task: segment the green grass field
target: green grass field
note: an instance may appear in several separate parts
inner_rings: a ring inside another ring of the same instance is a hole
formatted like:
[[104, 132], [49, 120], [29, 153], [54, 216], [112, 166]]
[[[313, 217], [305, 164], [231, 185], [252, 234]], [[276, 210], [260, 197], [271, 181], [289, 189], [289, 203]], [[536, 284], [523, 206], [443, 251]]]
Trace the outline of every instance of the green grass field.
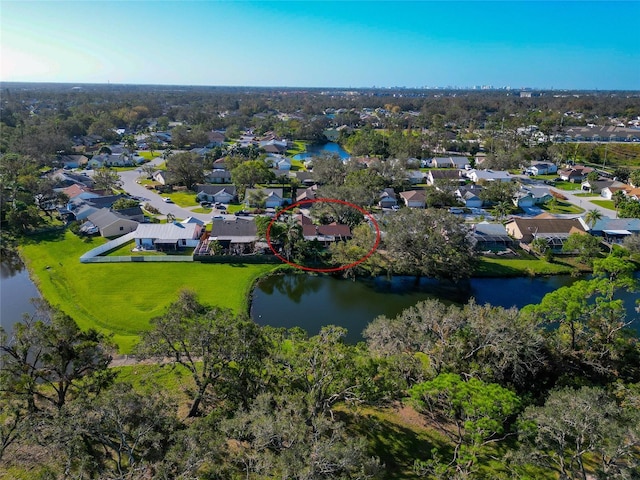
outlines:
[[554, 214], [578, 214], [584, 212], [584, 209], [581, 208], [568, 202], [558, 201], [554, 203], [552, 202], [547, 202], [540, 207], [547, 212]]
[[591, 200], [591, 204], [592, 203], [601, 207], [612, 210], [616, 210], [614, 201], [612, 200]]
[[177, 192], [165, 193], [160, 194], [164, 197], [169, 197], [177, 205], [181, 207], [199, 206], [196, 196], [195, 192], [191, 191], [175, 191]]
[[113, 263], [81, 264], [79, 260], [80, 255], [104, 242], [102, 238], [84, 240], [69, 232], [60, 234], [49, 234], [32, 237], [23, 242], [20, 249], [35, 281], [44, 297], [73, 318], [83, 329], [94, 327], [106, 333], [112, 333], [121, 353], [128, 353], [137, 341], [139, 333], [148, 328], [150, 319], [163, 313], [168, 305], [177, 298], [177, 292], [186, 287], [196, 292], [203, 303], [222, 306], [238, 312], [247, 311], [246, 299], [252, 285], [257, 278], [277, 268], [273, 265], [174, 263]]
[[477, 264], [474, 272], [474, 276], [481, 277], [510, 277], [530, 275], [530, 276], [543, 275], [571, 274], [579, 268], [578, 264], [572, 258], [563, 256], [558, 258], [552, 263], [525, 254], [524, 258], [490, 257], [480, 257]]

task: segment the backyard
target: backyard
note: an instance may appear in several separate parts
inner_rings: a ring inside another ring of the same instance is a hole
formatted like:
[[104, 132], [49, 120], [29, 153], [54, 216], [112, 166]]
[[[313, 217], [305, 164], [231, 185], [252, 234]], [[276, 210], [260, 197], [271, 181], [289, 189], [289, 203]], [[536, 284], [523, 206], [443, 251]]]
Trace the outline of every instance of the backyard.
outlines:
[[239, 312], [247, 310], [247, 298], [254, 280], [278, 267], [272, 265], [179, 263], [135, 263], [83, 264], [78, 261], [81, 254], [105, 242], [102, 238], [82, 239], [68, 231], [60, 234], [45, 234], [27, 238], [21, 248], [21, 252], [40, 291], [50, 302], [74, 318], [81, 328], [96, 328], [106, 333], [113, 333], [113, 341], [118, 345], [120, 353], [128, 353], [137, 341], [139, 332], [149, 328], [149, 320], [164, 313], [167, 306], [177, 298], [177, 293], [180, 289], [189, 288], [195, 291], [203, 303], [219, 305]]

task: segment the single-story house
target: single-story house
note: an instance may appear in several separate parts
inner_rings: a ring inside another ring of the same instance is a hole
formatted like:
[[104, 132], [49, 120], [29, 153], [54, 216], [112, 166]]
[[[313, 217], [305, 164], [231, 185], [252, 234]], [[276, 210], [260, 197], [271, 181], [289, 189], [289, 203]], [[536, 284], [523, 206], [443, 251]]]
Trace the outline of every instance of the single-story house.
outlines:
[[279, 170], [287, 171], [291, 170], [292, 165], [291, 160], [281, 155], [272, 154], [274, 155], [270, 155], [266, 158], [266, 162], [270, 163], [272, 168]]
[[414, 208], [425, 208], [426, 198], [425, 192], [422, 190], [409, 190], [411, 191], [406, 191], [399, 194], [402, 199], [407, 207]]
[[308, 200], [312, 200], [316, 198], [317, 187], [313, 186], [300, 191], [299, 191], [296, 197], [296, 202], [301, 203], [301, 206], [306, 206], [311, 205], [312, 202], [308, 202]]
[[312, 173], [311, 173], [307, 171], [303, 171], [298, 171], [292, 172], [289, 174], [294, 176], [293, 177], [297, 179], [302, 185], [306, 186], [310, 186], [315, 184], [316, 183], [313, 177]]
[[553, 250], [560, 250], [571, 233], [585, 233], [585, 229], [580, 219], [575, 219], [558, 218], [546, 213], [532, 218], [513, 217], [504, 225], [510, 236], [524, 244], [530, 244], [535, 238], [545, 238]]
[[76, 184], [74, 184], [61, 190], [61, 192], [67, 196], [69, 200], [70, 199], [78, 198], [85, 199], [95, 198], [101, 196], [100, 194], [86, 187]]
[[640, 200], [640, 188], [636, 188], [626, 184], [619, 186], [614, 186], [606, 187], [601, 190], [601, 196], [609, 200], [613, 199], [614, 193], [618, 191], [622, 191], [625, 196], [632, 199]]
[[95, 182], [91, 178], [86, 175], [69, 172], [62, 169], [54, 171], [50, 178], [55, 182], [57, 186], [64, 187], [70, 186], [76, 184], [90, 188], [94, 188]]
[[429, 170], [426, 175], [426, 180], [428, 185], [434, 185], [436, 181], [441, 180], [460, 182], [461, 180], [460, 171], [456, 169], [449, 170]]
[[297, 219], [302, 226], [303, 239], [307, 241], [312, 241], [316, 240], [325, 246], [338, 241], [343, 241], [352, 238], [350, 227], [348, 225], [340, 224], [335, 222], [325, 225], [315, 225], [310, 218], [304, 215], [300, 214]]
[[257, 238], [257, 228], [254, 220], [244, 218], [236, 217], [231, 220], [219, 219], [213, 218], [211, 231], [207, 242], [217, 241], [222, 247], [225, 254], [247, 254], [253, 252]]
[[58, 158], [58, 161], [62, 164], [65, 169], [81, 168], [86, 166], [88, 162], [88, 158], [84, 155], [78, 154], [74, 154], [70, 155], [63, 155]]
[[236, 198], [236, 186], [224, 186], [205, 184], [198, 184], [195, 189], [197, 193], [196, 196], [199, 201], [219, 202], [226, 204], [233, 202]]
[[495, 181], [508, 182], [512, 180], [511, 174], [507, 171], [489, 170], [479, 170], [475, 169], [467, 172], [466, 175], [470, 180], [476, 183], [483, 181], [487, 182], [490, 181]]
[[476, 224], [472, 226], [474, 248], [479, 251], [498, 250], [502, 250], [510, 247], [513, 245], [514, 241], [509, 235], [504, 225], [500, 223], [490, 223], [485, 221]]
[[378, 205], [383, 208], [390, 208], [396, 206], [398, 204], [395, 192], [393, 188], [385, 188], [380, 194]]
[[208, 146], [218, 146], [222, 145], [225, 141], [226, 140], [225, 133], [222, 131], [215, 131], [215, 130], [207, 133], [207, 135], [209, 142]]
[[81, 226], [81, 229], [90, 228], [86, 223], [90, 223], [95, 227], [102, 237], [117, 237], [131, 232], [137, 229], [139, 222], [129, 218], [117, 211], [113, 211], [107, 208], [103, 208], [94, 212], [87, 217], [87, 222]]
[[466, 208], [482, 208], [483, 204], [483, 200], [472, 190], [464, 190], [461, 192], [461, 196], [456, 195], [458, 199], [464, 203]]
[[601, 177], [596, 180], [590, 180], [586, 177], [581, 183], [581, 190], [593, 193], [600, 194], [604, 188], [613, 187], [624, 187], [625, 183]]
[[170, 184], [171, 180], [169, 175], [167, 171], [161, 170], [156, 170], [152, 175], [152, 179], [158, 183], [162, 185], [166, 185]]
[[451, 157], [435, 157], [430, 160], [429, 166], [433, 168], [453, 168], [453, 162], [451, 161]]
[[524, 187], [519, 190], [514, 197], [513, 201], [516, 206], [525, 208], [537, 205], [542, 205], [553, 198], [548, 188], [540, 187]]
[[634, 218], [611, 218], [603, 216], [603, 217], [596, 221], [592, 227], [587, 224], [583, 217], [580, 219], [585, 229], [592, 235], [602, 237], [608, 242], [612, 242], [616, 243], [621, 241], [628, 236], [635, 234], [640, 234], [640, 219]]
[[284, 198], [283, 189], [281, 188], [255, 188], [251, 189], [247, 189], [245, 193], [245, 202], [248, 206], [252, 206], [251, 203], [256, 194], [259, 195], [264, 195], [265, 201], [265, 208], [274, 208], [283, 206], [286, 202]]
[[426, 181], [426, 174], [423, 172], [419, 170], [407, 170], [406, 173], [409, 183], [414, 184], [425, 183]]
[[218, 169], [214, 169], [206, 174], [205, 178], [207, 182], [220, 184], [221, 183], [231, 183], [231, 174], [228, 170]]
[[586, 178], [588, 174], [594, 171], [593, 168], [580, 165], [576, 165], [569, 168], [563, 169], [558, 171], [558, 174], [561, 180], [572, 182], [582, 182]]
[[530, 166], [527, 170], [534, 175], [543, 175], [556, 173], [558, 169], [556, 164], [549, 162], [539, 162]]
[[204, 227], [196, 223], [185, 223], [174, 222], [165, 224], [140, 224], [134, 233], [134, 238], [137, 248], [142, 249], [170, 251], [176, 251], [184, 248], [197, 246]]

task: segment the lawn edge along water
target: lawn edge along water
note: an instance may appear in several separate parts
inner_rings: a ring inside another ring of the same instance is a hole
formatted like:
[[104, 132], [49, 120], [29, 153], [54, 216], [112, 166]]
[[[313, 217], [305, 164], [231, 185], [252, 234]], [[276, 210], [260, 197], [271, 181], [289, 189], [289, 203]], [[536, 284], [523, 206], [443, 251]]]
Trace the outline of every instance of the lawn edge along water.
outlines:
[[149, 320], [164, 313], [169, 304], [176, 300], [179, 290], [187, 288], [195, 291], [202, 303], [231, 309], [238, 314], [248, 311], [247, 301], [252, 287], [258, 279], [276, 269], [279, 265], [267, 264], [224, 264], [191, 262], [187, 263], [107, 263], [81, 264], [79, 256], [105, 241], [100, 238], [84, 240], [68, 231], [56, 235], [37, 235], [25, 238], [19, 249], [32, 279], [45, 299], [75, 320], [82, 329], [94, 328], [106, 334], [112, 334], [120, 353], [131, 353], [140, 333], [149, 328]]

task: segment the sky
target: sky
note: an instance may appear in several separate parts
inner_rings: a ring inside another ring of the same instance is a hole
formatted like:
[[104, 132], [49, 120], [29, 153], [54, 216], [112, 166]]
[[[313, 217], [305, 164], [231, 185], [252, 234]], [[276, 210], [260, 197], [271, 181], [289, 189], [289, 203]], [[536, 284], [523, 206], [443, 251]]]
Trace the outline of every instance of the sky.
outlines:
[[147, 0], [111, 1], [106, 0], [64, 1], [0, 0], [0, 81], [91, 83], [361, 88], [366, 87], [469, 87], [480, 86], [557, 89], [640, 90], [640, 1], [471, 1], [357, 2], [301, 1], [169, 1]]

